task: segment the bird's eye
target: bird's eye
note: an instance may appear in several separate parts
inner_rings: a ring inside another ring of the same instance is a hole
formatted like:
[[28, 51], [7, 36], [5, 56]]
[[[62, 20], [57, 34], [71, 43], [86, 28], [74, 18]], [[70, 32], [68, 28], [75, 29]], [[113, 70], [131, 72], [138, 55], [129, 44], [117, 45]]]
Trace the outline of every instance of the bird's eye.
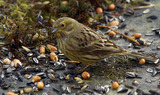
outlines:
[[60, 25], [63, 27], [66, 25], [62, 24]]

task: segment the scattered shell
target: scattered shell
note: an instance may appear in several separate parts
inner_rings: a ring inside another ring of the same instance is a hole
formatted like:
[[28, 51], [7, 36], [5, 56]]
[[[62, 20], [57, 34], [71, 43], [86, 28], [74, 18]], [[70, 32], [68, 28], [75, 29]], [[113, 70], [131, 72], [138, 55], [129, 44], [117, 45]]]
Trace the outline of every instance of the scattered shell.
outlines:
[[116, 33], [112, 31], [109, 31], [108, 33], [109, 37], [115, 37], [116, 35]]
[[159, 51], [160, 49], [160, 45], [157, 45], [156, 47]]
[[158, 90], [150, 90], [148, 91], [152, 94], [150, 95], [160, 95], [160, 91]]
[[118, 20], [114, 20], [110, 22], [109, 25], [112, 26], [118, 26], [119, 25], [119, 21]]
[[43, 4], [46, 5], [50, 3], [50, 1], [44, 1]]
[[22, 66], [22, 64], [19, 59], [15, 59], [13, 60], [14, 66], [16, 69], [18, 66], [18, 64]]
[[39, 62], [37, 58], [35, 57], [33, 57], [33, 59], [34, 63], [38, 64]]
[[144, 80], [149, 83], [152, 83], [151, 79], [147, 78]]
[[89, 79], [90, 78], [90, 74], [87, 72], [85, 71], [82, 73], [82, 77], [85, 79]]
[[101, 94], [105, 93], [108, 93], [109, 91], [109, 85], [99, 86], [101, 85], [96, 85], [94, 89], [96, 91], [99, 93], [103, 93]]
[[34, 82], [37, 82], [41, 80], [41, 77], [39, 76], [35, 76], [31, 79], [33, 83]]
[[119, 87], [119, 86], [118, 82], [114, 81], [112, 84], [113, 89], [118, 89]]
[[124, 13], [125, 16], [130, 16], [134, 15], [134, 10], [130, 8], [128, 8]]
[[137, 39], [137, 40], [140, 44], [141, 45], [145, 45], [146, 42], [142, 39]]
[[118, 27], [118, 29], [122, 29], [126, 27], [127, 24], [123, 22], [124, 23], [121, 23]]
[[156, 20], [158, 17], [154, 15], [150, 15], [152, 16], [146, 17], [151, 19], [153, 20]]
[[119, 88], [117, 91], [117, 93], [124, 93], [128, 92], [128, 89], [126, 88]]
[[142, 12], [145, 14], [150, 12], [150, 9], [146, 9]]
[[160, 33], [160, 29], [152, 29], [153, 33], [154, 31], [156, 35], [159, 35]]
[[32, 51], [30, 49], [24, 46], [22, 46], [22, 48], [26, 53], [30, 53]]
[[137, 76], [135, 72], [126, 72], [126, 76], [130, 78], [135, 78]]
[[32, 76], [32, 74], [28, 75], [30, 74], [25, 74], [24, 77], [30, 79]]
[[84, 85], [81, 89], [82, 90], [86, 89], [88, 86], [88, 84]]
[[48, 78], [52, 80], [55, 80], [55, 75], [50, 73], [46, 75], [48, 76]]
[[157, 73], [158, 73], [156, 69], [153, 69], [152, 75], [153, 77], [157, 75]]
[[25, 88], [23, 89], [25, 93], [29, 93], [33, 92], [33, 88]]
[[45, 84], [41, 81], [37, 83], [37, 88], [39, 89], [43, 89], [44, 85]]
[[145, 60], [145, 59], [141, 58], [139, 61], [139, 64], [143, 65], [143, 63], [144, 65], [146, 61]]
[[155, 68], [159, 73], [160, 69], [160, 66], [158, 66], [156, 67]]
[[141, 38], [142, 34], [140, 33], [135, 33], [131, 36], [133, 36], [137, 39]]
[[41, 54], [45, 54], [45, 46], [41, 46], [40, 48], [40, 52]]
[[99, 7], [96, 9], [97, 14], [102, 14], [103, 13], [103, 9]]
[[118, 18], [120, 22], [124, 22], [125, 20], [126, 19], [122, 16], [119, 16]]
[[139, 86], [139, 82], [135, 80], [134, 80], [132, 84], [137, 86], [138, 84]]
[[64, 78], [67, 80], [71, 79], [70, 78], [70, 75], [68, 75]]
[[149, 68], [147, 68], [147, 72], [152, 73], [153, 71], [153, 69]]
[[116, 30], [118, 29], [118, 26], [110, 26], [111, 29]]
[[158, 59], [154, 62], [155, 64], [159, 63], [160, 59]]
[[6, 95], [18, 95], [18, 94], [11, 92], [7, 92]]
[[125, 83], [124, 86], [128, 88], [132, 89], [135, 88], [131, 85], [127, 83]]
[[80, 83], [80, 84], [85, 82], [80, 78], [78, 77], [73, 78], [78, 82], [76, 83]]
[[51, 26], [53, 26], [53, 23], [56, 21], [53, 19], [48, 20], [50, 21]]
[[68, 3], [68, 1], [65, 1], [65, 0], [61, 2], [61, 5], [66, 6]]
[[113, 11], [115, 8], [116, 7], [115, 4], [111, 4], [108, 6], [108, 10]]
[[157, 86], [160, 88], [160, 83], [159, 81]]
[[48, 44], [47, 43], [47, 48], [51, 51], [57, 51], [57, 48], [55, 46]]
[[57, 62], [58, 60], [58, 59], [57, 55], [53, 52], [51, 52], [50, 55], [51, 60]]
[[2, 60], [3, 63], [7, 65], [10, 65], [11, 64], [11, 60], [8, 58], [6, 58]]
[[124, 6], [120, 4], [117, 4], [116, 7], [117, 8], [122, 10], [123, 8], [124, 10]]

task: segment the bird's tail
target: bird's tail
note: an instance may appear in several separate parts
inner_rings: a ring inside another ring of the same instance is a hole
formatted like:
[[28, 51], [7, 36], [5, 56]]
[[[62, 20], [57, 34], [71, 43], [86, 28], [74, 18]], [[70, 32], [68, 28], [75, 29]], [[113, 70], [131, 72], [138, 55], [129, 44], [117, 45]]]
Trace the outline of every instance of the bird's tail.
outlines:
[[159, 59], [156, 55], [144, 53], [131, 52], [127, 51], [126, 54], [130, 56], [141, 58], [144, 58], [146, 60], [151, 61], [156, 64], [160, 64], [160, 57]]

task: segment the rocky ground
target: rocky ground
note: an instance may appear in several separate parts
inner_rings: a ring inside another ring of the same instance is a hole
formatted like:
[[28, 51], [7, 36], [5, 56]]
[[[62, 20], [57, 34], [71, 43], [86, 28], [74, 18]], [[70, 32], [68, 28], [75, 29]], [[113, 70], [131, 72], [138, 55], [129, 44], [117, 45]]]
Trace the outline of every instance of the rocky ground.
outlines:
[[[63, 95], [61, 94], [68, 95], [74, 95], [78, 94], [83, 95], [124, 95], [160, 95], [160, 67], [156, 64], [147, 61], [145, 65], [139, 65], [138, 59], [122, 56], [118, 57], [114, 56], [99, 63], [89, 67], [86, 71], [90, 73], [90, 78], [85, 80], [81, 76], [81, 74], [74, 73], [72, 70], [74, 68], [82, 68], [84, 64], [79, 64], [75, 66], [72, 64], [67, 62], [63, 62], [63, 60], [66, 59], [64, 55], [57, 53], [59, 58], [62, 62], [51, 62], [49, 58], [49, 52], [45, 57], [37, 55], [31, 56], [34, 64], [28, 66], [30, 70], [20, 66], [16, 69], [11, 66], [6, 67], [2, 63], [0, 70], [1, 74], [0, 83], [1, 85], [0, 94], [7, 92], [25, 93], [22, 95]], [[154, 4], [155, 7], [149, 8], [150, 12], [143, 14], [144, 9], [136, 10], [134, 11], [134, 15], [130, 16], [124, 16], [126, 25], [126, 27], [122, 29], [118, 29], [117, 31], [127, 34], [129, 37], [135, 33], [141, 33], [143, 37], [140, 37], [146, 41], [146, 46], [141, 46], [135, 47], [129, 43], [132, 43], [123, 38], [119, 35], [115, 35], [117, 36], [109, 39], [111, 40], [118, 45], [128, 50], [145, 53], [154, 54], [160, 58], [160, 21], [159, 12], [160, 4], [158, 0], [154, 0], [150, 2]], [[31, 80], [34, 75], [39, 75], [42, 79], [40, 80], [44, 82], [44, 88], [41, 90], [36, 88], [37, 82], [32, 82]], [[112, 88], [112, 81], [117, 81], [120, 85], [117, 91]], [[10, 51], [3, 49], [2, 47], [1, 52], [2, 53], [6, 52], [6, 56]], [[104, 29], [100, 30], [104, 33], [108, 32]], [[75, 77], [79, 77], [81, 79], [76, 81]], [[118, 58], [122, 60], [115, 62]], [[27, 55], [28, 60], [30, 56]], [[151, 15], [154, 18], [150, 18]], [[36, 48], [35, 51], [39, 51]], [[80, 83], [76, 82], [80, 80]], [[38, 63], [37, 61], [38, 58]]]

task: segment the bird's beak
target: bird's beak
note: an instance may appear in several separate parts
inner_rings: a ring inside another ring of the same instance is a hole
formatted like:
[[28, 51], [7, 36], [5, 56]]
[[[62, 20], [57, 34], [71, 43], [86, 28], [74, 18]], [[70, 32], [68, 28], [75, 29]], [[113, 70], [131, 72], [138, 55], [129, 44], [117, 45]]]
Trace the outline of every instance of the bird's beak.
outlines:
[[51, 31], [51, 33], [53, 33], [57, 31], [58, 29], [53, 27]]

